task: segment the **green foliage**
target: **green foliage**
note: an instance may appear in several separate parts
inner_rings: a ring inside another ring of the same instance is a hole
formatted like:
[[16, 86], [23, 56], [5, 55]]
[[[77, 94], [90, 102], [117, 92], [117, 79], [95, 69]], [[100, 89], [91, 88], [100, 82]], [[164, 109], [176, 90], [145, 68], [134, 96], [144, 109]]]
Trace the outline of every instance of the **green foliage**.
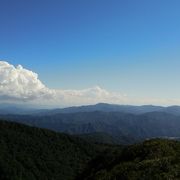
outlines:
[[92, 161], [93, 165], [91, 163], [84, 174], [82, 174], [81, 179], [92, 180], [133, 180], [149, 180], [153, 179], [158, 180], [173, 180], [180, 179], [180, 142], [166, 140], [158, 139], [146, 141], [143, 143], [129, 146], [123, 149], [123, 151], [114, 154], [110, 153], [112, 155], [107, 154], [102, 158], [106, 160], [98, 160], [99, 157]]
[[[76, 136], [79, 137], [89, 142], [94, 143], [109, 144], [115, 145], [116, 144], [121, 144], [122, 142], [126, 142], [125, 136], [124, 139], [123, 139], [123, 137], [116, 138], [118, 137], [113, 137], [110, 135], [106, 133], [100, 132], [95, 132], [97, 133], [81, 134]], [[124, 140], [125, 141], [121, 141], [123, 140]]]
[[96, 155], [96, 151], [95, 146], [89, 144], [85, 142], [78, 138], [74, 138], [70, 136], [62, 134], [55, 133], [50, 131], [26, 126], [18, 124], [1, 121], [0, 124], [0, 179], [3, 180], [42, 180], [46, 180], [50, 179], [55, 180], [65, 180], [74, 179], [84, 168], [86, 164], [90, 159]]
[[[31, 127], [10, 122], [0, 121], [0, 180], [71, 180], [75, 179], [80, 180], [158, 180], [173, 180], [180, 179], [180, 142], [167, 140], [158, 139], [148, 140], [142, 143], [132, 145], [123, 147], [117, 145], [113, 145], [89, 143], [77, 137], [74, 137], [64, 134], [57, 133], [47, 130]], [[96, 137], [97, 140], [99, 137], [99, 133]]]

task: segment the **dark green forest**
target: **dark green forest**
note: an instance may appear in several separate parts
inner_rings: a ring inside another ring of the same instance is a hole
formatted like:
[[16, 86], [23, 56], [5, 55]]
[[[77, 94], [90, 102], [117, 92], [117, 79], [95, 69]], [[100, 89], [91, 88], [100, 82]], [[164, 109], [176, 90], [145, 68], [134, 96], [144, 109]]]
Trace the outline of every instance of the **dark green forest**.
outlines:
[[120, 153], [107, 153], [99, 156], [92, 161], [88, 166], [82, 175], [80, 179], [91, 180], [153, 180], [176, 180], [180, 179], [180, 142], [160, 139], [152, 139], [139, 144], [137, 144], [125, 147]]
[[88, 161], [89, 161], [96, 155], [97, 151], [94, 146], [81, 140], [78, 138], [74, 138], [68, 135], [60, 134], [47, 130], [40, 129], [14, 123], [9, 123], [1, 120], [0, 125], [0, 180], [18, 180], [22, 179], [33, 180], [63, 179], [62, 180], [74, 179], [77, 174], [81, 173], [85, 166]]
[[3, 180], [70, 180], [122, 180], [149, 180], [154, 179], [171, 180], [180, 179], [180, 142], [171, 140], [159, 139], [155, 139], [147, 140], [142, 143], [138, 143], [133, 145], [123, 146], [106, 144], [94, 143], [91, 136], [91, 141], [81, 139], [81, 138], [68, 135], [38, 128], [31, 127], [12, 122], [0, 121], [0, 179]]

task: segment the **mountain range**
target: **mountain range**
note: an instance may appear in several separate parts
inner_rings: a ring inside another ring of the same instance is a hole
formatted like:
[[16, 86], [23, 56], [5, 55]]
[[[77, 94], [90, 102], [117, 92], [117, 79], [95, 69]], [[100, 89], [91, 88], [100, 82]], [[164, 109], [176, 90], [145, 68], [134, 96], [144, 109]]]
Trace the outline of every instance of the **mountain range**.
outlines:
[[115, 142], [119, 144], [129, 144], [156, 137], [175, 138], [180, 138], [180, 123], [179, 106], [164, 107], [154, 106], [124, 106], [104, 104], [101, 103], [96, 105], [66, 108], [65, 109], [45, 110], [36, 110], [29, 114], [24, 115], [20, 114], [1, 114], [0, 117], [5, 120], [13, 121], [26, 124], [32, 126], [49, 129], [58, 132], [62, 132], [74, 135], [78, 135], [80, 136], [85, 135], [85, 137], [89, 138], [93, 136], [96, 140], [100, 139], [104, 142], [106, 142], [102, 139], [108, 139], [107, 141], [108, 143], [111, 138], [111, 142]]
[[127, 105], [119, 105], [113, 104], [99, 103], [94, 105], [78, 106], [68, 107], [64, 108], [48, 109], [41, 109], [25, 106], [13, 104], [9, 104], [5, 103], [7, 104], [0, 104], [0, 114], [26, 114], [33, 115], [31, 114], [38, 115], [52, 115], [62, 113], [68, 113], [87, 112], [99, 111], [108, 112], [119, 112], [135, 114], [142, 114], [152, 112], [162, 112], [169, 113], [175, 115], [180, 115], [180, 106], [170, 106], [166, 107], [162, 106], [146, 105], [139, 106]]
[[119, 144], [128, 144], [156, 137], [180, 137], [180, 117], [175, 115], [162, 112], [154, 112], [142, 114], [138, 115], [118, 112], [110, 112], [94, 111], [92, 112], [65, 113], [61, 113], [53, 115], [35, 116], [37, 115], [0, 115], [1, 119], [23, 123], [27, 125], [49, 129], [58, 132], [62, 132], [76, 135], [89, 134], [100, 133], [107, 134], [117, 140], [118, 138]]
[[126, 146], [99, 144], [95, 144], [92, 142], [85, 141], [78, 137], [38, 128], [31, 127], [16, 123], [0, 120], [0, 179], [5, 180], [35, 180], [39, 179], [48, 180], [50, 179], [57, 180], [61, 179], [66, 180], [113, 180], [117, 179], [121, 180], [146, 180], [155, 179], [159, 180], [174, 179], [180, 179], [180, 142], [172, 140], [154, 139], [145, 141], [137, 144]]

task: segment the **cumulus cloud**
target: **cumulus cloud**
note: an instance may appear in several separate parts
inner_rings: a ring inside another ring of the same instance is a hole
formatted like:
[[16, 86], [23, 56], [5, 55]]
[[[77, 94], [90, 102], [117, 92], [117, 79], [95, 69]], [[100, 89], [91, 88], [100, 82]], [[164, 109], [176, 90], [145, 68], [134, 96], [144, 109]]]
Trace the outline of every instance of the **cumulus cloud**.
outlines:
[[20, 65], [16, 66], [12, 65], [5, 61], [0, 61], [0, 100], [2, 101], [23, 102], [40, 104], [55, 105], [65, 105], [63, 106], [74, 105], [89, 104], [101, 102], [115, 102], [121, 98], [122, 102], [125, 96], [115, 93], [111, 93], [106, 90], [101, 88], [98, 86], [81, 90], [74, 90], [50, 89], [43, 84], [38, 78], [38, 74], [24, 68]]
[[34, 100], [41, 97], [46, 98], [51, 94], [48, 88], [46, 88], [44, 84], [38, 79], [38, 75], [35, 73], [26, 69], [24, 69], [20, 64], [16, 67], [15, 67], [4, 61], [0, 61], [0, 97], [4, 99], [6, 99], [4, 98], [25, 101]]
[[35, 73], [29, 70], [24, 68], [20, 65], [16, 66], [12, 65], [5, 61], [0, 61], [0, 101], [3, 102], [24, 103], [31, 104], [53, 106], [66, 106], [88, 104], [92, 104], [100, 102], [112, 103], [121, 104], [180, 104], [180, 102], [176, 100], [172, 100], [148, 99], [143, 99], [126, 96], [120, 93], [110, 92], [98, 86], [81, 90], [72, 90], [54, 89], [50, 89], [43, 84], [38, 78], [38, 74]]

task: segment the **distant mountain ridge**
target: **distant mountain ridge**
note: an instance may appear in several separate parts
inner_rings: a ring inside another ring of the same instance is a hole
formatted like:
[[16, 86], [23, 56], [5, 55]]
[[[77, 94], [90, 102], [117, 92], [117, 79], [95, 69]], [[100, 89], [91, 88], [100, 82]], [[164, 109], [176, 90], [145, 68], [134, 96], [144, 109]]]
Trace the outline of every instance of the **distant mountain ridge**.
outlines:
[[[141, 114], [149, 112], [158, 111], [162, 111], [163, 109], [164, 108], [160, 106], [146, 105], [141, 106], [123, 105], [107, 104], [105, 103], [99, 103], [94, 105], [78, 106], [70, 107], [59, 109], [55, 109], [42, 112], [39, 113], [42, 113], [44, 115], [56, 114], [61, 113], [69, 113], [86, 112], [100, 111], [107, 112], [120, 112], [136, 114]], [[180, 111], [180, 106], [179, 109]]]
[[107, 134], [115, 139], [118, 139], [120, 144], [129, 144], [151, 138], [160, 137], [180, 137], [180, 116], [175, 115], [163, 112], [151, 112], [143, 114], [133, 114], [118, 112], [110, 112], [95, 111], [91, 112], [66, 113], [61, 113], [53, 115], [46, 115], [42, 116], [32, 115], [1, 115], [0, 118], [5, 120], [18, 122], [37, 127], [44, 128], [60, 132], [79, 135], [80, 134], [84, 134], [103, 133]]
[[142, 106], [114, 105], [102, 103], [98, 103], [100, 104], [93, 105], [76, 107], [72, 107], [60, 109], [47, 110], [45, 109], [41, 110], [33, 109], [22, 109], [18, 107], [13, 109], [12, 106], [10, 110], [6, 105], [6, 111], [1, 112], [1, 107], [0, 110], [0, 117], [5, 120], [18, 122], [37, 127], [44, 128], [60, 132], [77, 135], [83, 135], [87, 139], [91, 139], [96, 142], [111, 143], [115, 142], [119, 144], [129, 144], [151, 138], [158, 137], [173, 137], [179, 139], [180, 135], [180, 106], [175, 106], [165, 107], [148, 105]]
[[121, 105], [102, 103], [97, 103], [99, 104], [92, 105], [76, 106], [63, 108], [49, 109], [39, 109], [35, 108], [25, 107], [21, 105], [15, 106], [17, 105], [5, 104], [0, 104], [0, 114], [24, 114], [43, 115], [53, 115], [61, 113], [69, 113], [88, 112], [98, 111], [109, 112], [119, 112], [135, 114], [142, 114], [152, 112], [164, 112], [180, 116], [180, 106], [168, 106], [168, 107], [149, 105], [136, 106], [132, 105]]

